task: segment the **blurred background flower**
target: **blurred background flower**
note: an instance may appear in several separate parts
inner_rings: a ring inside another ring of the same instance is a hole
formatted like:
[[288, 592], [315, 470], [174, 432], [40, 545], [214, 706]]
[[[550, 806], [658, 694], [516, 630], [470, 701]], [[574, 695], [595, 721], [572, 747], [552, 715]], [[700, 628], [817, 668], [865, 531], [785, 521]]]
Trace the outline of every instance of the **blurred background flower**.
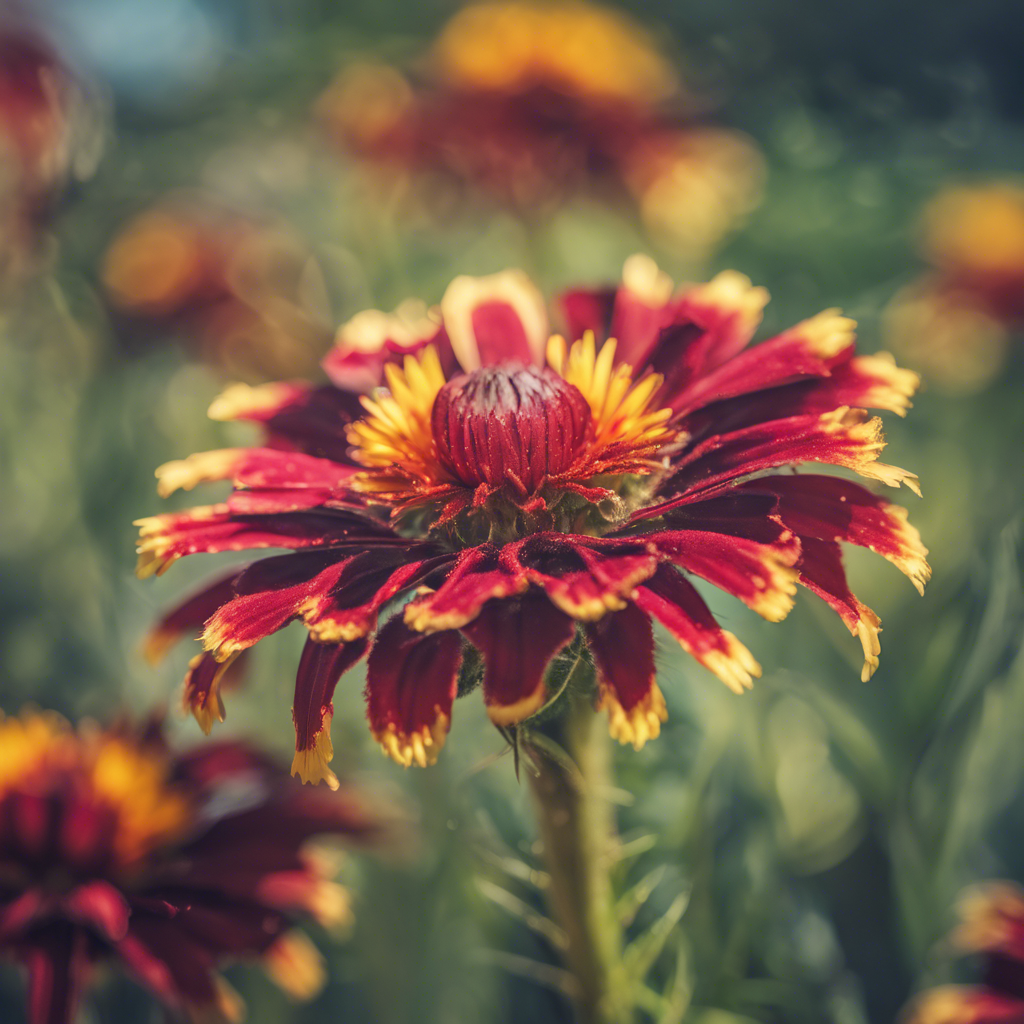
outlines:
[[700, 119], [698, 102], [687, 95], [672, 63], [645, 29], [616, 9], [572, 1], [549, 4], [515, 1], [473, 4], [458, 12], [442, 30], [411, 80], [390, 66], [360, 63], [345, 69], [317, 104], [320, 118], [345, 149], [370, 162], [367, 175], [389, 175], [396, 191], [415, 190], [416, 198], [450, 219], [476, 190], [533, 221], [542, 220], [560, 203], [582, 192], [615, 206], [632, 197], [648, 227], [671, 244], [697, 256], [712, 248], [759, 199], [763, 164], [754, 142], [738, 132], [708, 126]]
[[978, 390], [988, 385], [1004, 365], [1011, 340], [1024, 329], [1024, 187], [1008, 181], [947, 188], [928, 203], [921, 217], [921, 253], [934, 270], [897, 294], [887, 312], [888, 332], [893, 347], [942, 387], [953, 392]]
[[[30, 700], [77, 718], [148, 707], [174, 693], [188, 665], [183, 649], [152, 670], [138, 648], [160, 611], [212, 570], [183, 563], [170, 580], [133, 580], [134, 519], [153, 511], [153, 467], [187, 452], [254, 444], [254, 424], [206, 420], [205, 411], [233, 374], [257, 381], [293, 377], [208, 334], [202, 302], [161, 317], [116, 307], [103, 279], [106, 253], [139, 214], [225, 224], [227, 263], [238, 223], [284, 247], [283, 269], [253, 271], [253, 290], [219, 292], [256, 346], [271, 327], [272, 351], [306, 352], [308, 322], [367, 352], [382, 327], [351, 319], [365, 309], [392, 310], [411, 295], [440, 296], [453, 277], [523, 266], [547, 295], [578, 282], [612, 286], [630, 252], [650, 251], [675, 280], [707, 280], [733, 266], [771, 291], [763, 338], [817, 309], [838, 306], [858, 321], [863, 352], [896, 347], [885, 312], [901, 289], [948, 276], [947, 263], [921, 253], [920, 212], [949, 188], [1012, 190], [1024, 161], [1024, 71], [1014, 10], [1004, 2], [874, 1], [823, 9], [804, 0], [609, 4], [685, 91], [658, 103], [658, 116], [751, 138], [767, 168], [762, 201], [711, 249], [686, 251], [636, 217], [638, 184], [560, 197], [527, 223], [514, 208], [445, 185], [452, 217], [429, 216], [401, 194], [381, 205], [391, 183], [327, 138], [318, 103], [341, 71], [365, 64], [391, 67], [397, 98], [440, 92], [436, 71], [422, 61], [460, 8], [449, 0], [330, 3], [313, 0], [37, 0], [25, 28], [113, 110], [95, 172], [57, 192], [0, 307], [0, 705], [10, 714]], [[948, 980], [935, 952], [957, 892], [977, 878], [1024, 878], [1020, 727], [1023, 710], [1021, 535], [1024, 413], [1020, 329], [986, 300], [965, 314], [997, 340], [956, 347], [958, 309], [935, 315], [911, 337], [936, 350], [949, 333], [962, 380], [985, 380], [982, 390], [949, 391], [921, 356], [898, 355], [924, 375], [912, 417], [888, 425], [890, 444], [920, 476], [925, 497], [914, 514], [936, 573], [923, 600], [869, 553], [848, 559], [852, 590], [877, 595], [886, 655], [870, 683], [850, 682], [858, 667], [847, 629], [800, 601], [782, 630], [703, 589], [711, 610], [757, 652], [765, 672], [754, 691], [737, 698], [676, 654], [666, 634], [656, 635], [656, 657], [670, 716], [660, 742], [616, 755], [623, 846], [615, 862], [627, 938], [666, 935], [633, 949], [637, 966], [649, 958], [650, 1015], [695, 1024], [892, 1021], [913, 992]], [[353, 940], [341, 948], [320, 939], [330, 978], [320, 1001], [295, 1008], [256, 972], [227, 969], [255, 1024], [562, 1021], [567, 1015], [557, 933], [541, 920], [545, 880], [525, 795], [480, 702], [464, 701], [445, 757], [429, 772], [408, 772], [381, 759], [365, 726], [357, 678], [336, 696], [334, 769], [343, 776], [370, 766], [421, 808], [423, 839], [416, 863], [345, 862], [357, 904]], [[292, 756], [275, 709], [287, 705], [303, 638], [290, 626], [250, 658], [247, 699], [231, 701], [223, 732]], [[149, 1001], [101, 986], [94, 991], [100, 1020], [144, 1020]], [[21, 1018], [22, 979], [0, 968], [0, 1020]], [[423, 310], [401, 309], [398, 349], [423, 337]], [[196, 724], [173, 715], [167, 731], [194, 740]], [[166, 278], [142, 261], [144, 282]]]
[[258, 960], [286, 993], [299, 1000], [316, 996], [326, 979], [322, 957], [303, 932], [289, 930], [292, 917], [311, 918], [332, 929], [348, 924], [348, 893], [327, 877], [323, 863], [307, 845], [314, 835], [335, 835], [351, 844], [382, 845], [389, 827], [386, 812], [353, 787], [335, 793], [302, 791], [257, 750], [238, 743], [212, 744], [177, 757], [167, 748], [158, 719], [136, 727], [124, 722], [107, 730], [85, 722], [76, 731], [54, 714], [30, 712], [0, 722], [0, 953], [26, 968], [28, 1024], [73, 1024], [97, 966], [115, 960], [174, 1013], [196, 1020], [241, 1021], [245, 1006], [217, 969], [236, 959]]

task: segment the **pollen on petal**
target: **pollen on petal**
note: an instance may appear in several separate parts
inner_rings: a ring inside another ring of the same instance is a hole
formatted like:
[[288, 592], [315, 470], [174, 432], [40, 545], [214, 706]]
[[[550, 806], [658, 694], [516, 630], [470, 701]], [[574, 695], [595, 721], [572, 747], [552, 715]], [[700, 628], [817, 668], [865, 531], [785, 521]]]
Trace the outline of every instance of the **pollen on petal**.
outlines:
[[328, 711], [324, 714], [321, 728], [315, 735], [310, 746], [295, 752], [291, 767], [291, 775], [299, 777], [304, 784], [315, 785], [323, 781], [331, 790], [337, 790], [340, 784], [338, 778], [329, 766], [334, 754], [331, 733], [332, 712]]
[[631, 744], [636, 750], [640, 750], [648, 740], [659, 736], [662, 722], [667, 721], [668, 715], [663, 695], [656, 683], [652, 682], [650, 690], [634, 707], [626, 711], [610, 687], [602, 687], [597, 709], [607, 711], [609, 719], [609, 731], [612, 738], [623, 744]]
[[267, 951], [263, 959], [263, 967], [271, 979], [291, 998], [297, 1001], [308, 1001], [318, 994], [326, 983], [327, 973], [324, 958], [306, 935], [294, 930], [281, 935]]

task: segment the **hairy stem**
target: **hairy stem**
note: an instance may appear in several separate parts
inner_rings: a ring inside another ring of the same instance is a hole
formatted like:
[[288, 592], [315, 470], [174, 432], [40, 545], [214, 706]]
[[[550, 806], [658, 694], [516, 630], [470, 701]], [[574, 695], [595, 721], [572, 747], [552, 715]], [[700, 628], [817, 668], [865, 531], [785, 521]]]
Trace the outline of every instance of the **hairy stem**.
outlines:
[[615, 913], [610, 873], [618, 846], [613, 810], [608, 798], [611, 791], [610, 741], [586, 694], [571, 693], [565, 714], [546, 724], [543, 732], [525, 739], [533, 763], [526, 767], [537, 811], [539, 831], [550, 880], [547, 896], [551, 913], [566, 935], [565, 963], [575, 982], [574, 998], [579, 1024], [631, 1024], [633, 1001], [622, 964], [622, 930]]

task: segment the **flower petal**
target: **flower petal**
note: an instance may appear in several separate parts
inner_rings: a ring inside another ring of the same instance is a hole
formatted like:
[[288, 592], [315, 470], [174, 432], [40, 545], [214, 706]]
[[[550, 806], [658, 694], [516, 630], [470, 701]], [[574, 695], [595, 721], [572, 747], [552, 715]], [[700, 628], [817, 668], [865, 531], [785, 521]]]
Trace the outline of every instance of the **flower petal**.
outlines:
[[462, 658], [462, 642], [458, 632], [447, 630], [425, 636], [411, 629], [396, 615], [379, 631], [369, 657], [366, 690], [368, 715], [372, 732], [386, 754], [405, 767], [415, 763], [423, 767], [434, 762], [447, 736]]
[[768, 493], [779, 498], [777, 512], [782, 522], [800, 536], [851, 543], [867, 548], [889, 560], [908, 576], [921, 594], [932, 571], [926, 560], [927, 552], [916, 529], [909, 524], [906, 509], [892, 504], [857, 484], [837, 477], [808, 474], [789, 476], [766, 476], [740, 485], [738, 489], [750, 493]]
[[862, 604], [849, 589], [842, 563], [842, 554], [838, 543], [808, 537], [802, 540], [801, 556], [797, 566], [802, 584], [829, 604], [843, 620], [850, 632], [861, 641], [864, 657], [861, 679], [866, 682], [878, 667], [880, 650], [878, 634], [881, 630], [880, 619], [870, 608]]
[[529, 584], [525, 574], [514, 566], [506, 565], [494, 545], [484, 545], [462, 551], [450, 574], [436, 592], [428, 593], [409, 603], [404, 612], [405, 621], [415, 630], [428, 633], [459, 628], [474, 618], [486, 602], [493, 598], [507, 597], [525, 591]]
[[630, 603], [624, 610], [608, 614], [596, 623], [586, 627], [586, 636], [597, 666], [600, 690], [599, 707], [608, 711], [610, 734], [621, 743], [631, 743], [637, 751], [650, 739], [659, 735], [662, 722], [668, 718], [663, 696], [655, 681], [654, 644], [650, 617], [635, 604]]
[[592, 538], [548, 532], [531, 536], [502, 549], [501, 562], [531, 582], [543, 587], [550, 600], [565, 613], [580, 621], [596, 621], [607, 612], [624, 609], [637, 584], [653, 575], [659, 561], [646, 539], [624, 538]]
[[333, 693], [342, 675], [362, 658], [366, 651], [367, 641], [362, 639], [346, 644], [320, 644], [310, 638], [306, 641], [297, 671], [293, 707], [293, 719], [296, 736], [296, 751], [291, 768], [292, 774], [300, 777], [303, 783], [315, 784], [324, 780], [331, 789], [339, 788], [338, 779], [328, 766], [333, 756], [330, 728], [333, 714]]
[[722, 680], [730, 689], [739, 694], [753, 686], [753, 677], [760, 677], [761, 667], [734, 635], [720, 627], [694, 587], [676, 570], [663, 565], [651, 580], [638, 588], [636, 602], [643, 611], [656, 618], [671, 632], [685, 650]]
[[195, 593], [165, 615], [147, 635], [143, 645], [143, 654], [151, 664], [157, 664], [166, 654], [172, 646], [188, 634], [197, 639], [206, 621], [216, 610], [235, 596], [234, 582], [243, 570], [235, 569], [225, 575], [219, 577]]
[[29, 975], [27, 998], [27, 1024], [72, 1024], [77, 1015], [77, 1009], [89, 965], [88, 946], [88, 934], [84, 929], [56, 922], [43, 930], [25, 953], [24, 959]]
[[362, 416], [363, 411], [356, 394], [330, 386], [315, 388], [304, 383], [266, 383], [255, 387], [244, 384], [232, 384], [214, 400], [209, 410], [210, 418], [217, 420], [246, 420], [263, 424], [272, 447], [291, 449], [344, 463], [348, 461], [347, 425]]
[[191, 659], [183, 684], [182, 693], [182, 705], [185, 712], [193, 715], [205, 734], [209, 735], [215, 721], [224, 722], [225, 714], [219, 691], [225, 675], [238, 655], [231, 656], [219, 662], [211, 652], [204, 652]]
[[575, 627], [571, 618], [553, 609], [540, 591], [534, 590], [517, 599], [490, 601], [472, 622], [463, 627], [463, 632], [481, 652], [485, 663], [483, 690], [488, 713], [492, 721], [501, 727], [516, 724], [537, 711], [546, 701], [545, 673], [552, 658], [573, 639]]
[[470, 372], [483, 366], [506, 361], [516, 361], [526, 364], [542, 365], [548, 334], [546, 307], [542, 295], [522, 271], [511, 270], [483, 278], [460, 276], [452, 281], [442, 299], [441, 308], [444, 325], [454, 352], [464, 370]]
[[698, 488], [707, 490], [722, 483], [766, 469], [809, 461], [845, 466], [864, 476], [895, 486], [903, 483], [919, 494], [917, 477], [901, 469], [878, 462], [878, 457], [885, 444], [879, 418], [870, 418], [864, 410], [843, 407], [821, 415], [796, 416], [760, 424], [708, 438], [681, 460], [679, 470], [664, 484], [664, 491], [669, 494]]
[[855, 322], [838, 314], [838, 310], [826, 310], [771, 339], [740, 353], [698, 379], [672, 399], [671, 406], [681, 415], [710, 403], [786, 384], [807, 376], [821, 377], [829, 374], [833, 366], [850, 358], [855, 342]]
[[778, 538], [773, 544], [766, 544], [743, 537], [699, 529], [660, 531], [647, 537], [660, 553], [682, 568], [697, 575], [738, 598], [760, 615], [770, 621], [781, 621], [791, 610], [796, 589], [797, 571], [793, 568], [800, 554], [800, 544], [791, 531], [778, 528]]
[[901, 1018], [901, 1024], [1020, 1024], [1024, 1019], [1024, 1000], [981, 986], [944, 985], [926, 991], [914, 1001]]

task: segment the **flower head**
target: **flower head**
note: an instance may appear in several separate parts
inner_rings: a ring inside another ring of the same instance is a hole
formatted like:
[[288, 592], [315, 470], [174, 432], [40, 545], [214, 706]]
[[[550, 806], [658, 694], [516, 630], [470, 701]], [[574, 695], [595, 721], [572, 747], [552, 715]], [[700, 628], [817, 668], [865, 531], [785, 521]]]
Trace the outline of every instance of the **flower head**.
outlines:
[[[883, 445], [880, 423], [864, 406], [904, 413], [918, 379], [885, 356], [855, 356], [853, 322], [829, 310], [749, 349], [768, 294], [735, 272], [678, 291], [647, 257], [632, 257], [619, 288], [571, 291], [560, 300], [567, 336], [549, 335], [542, 297], [518, 272], [455, 281], [428, 319], [433, 330], [408, 332], [402, 319], [373, 314], [376, 358], [343, 327], [338, 348], [324, 363], [335, 387], [274, 386], [225, 392], [213, 414], [262, 422], [268, 445], [196, 455], [158, 469], [162, 492], [228, 479], [235, 487], [227, 502], [141, 520], [139, 572], [160, 573], [187, 554], [272, 547], [291, 551], [242, 566], [187, 601], [158, 627], [160, 646], [192, 629], [204, 640], [186, 683], [186, 704], [208, 725], [225, 668], [259, 639], [299, 618], [310, 632], [295, 684], [296, 770], [305, 780], [328, 779], [332, 690], [343, 672], [368, 653], [367, 703], [371, 729], [385, 751], [403, 764], [433, 762], [448, 730], [455, 695], [471, 686], [481, 660], [483, 697], [493, 722], [505, 728], [527, 720], [549, 700], [549, 665], [566, 648], [593, 662], [613, 735], [638, 746], [658, 733], [666, 709], [655, 679], [652, 620], [662, 623], [686, 651], [738, 693], [761, 671], [750, 652], [716, 621], [690, 580], [694, 575], [720, 587], [772, 622], [786, 617], [800, 583], [831, 605], [863, 647], [865, 680], [878, 664], [880, 620], [847, 588], [839, 543], [865, 545], [896, 564], [921, 590], [929, 574], [924, 549], [904, 510], [848, 479], [818, 473], [774, 475], [768, 471], [807, 462], [844, 467], [874, 481], [918, 490], [914, 475], [877, 461]], [[379, 385], [361, 398], [361, 417], [344, 404], [374, 371]]]
[[242, 1004], [216, 970], [226, 959], [257, 958], [290, 995], [314, 995], [324, 971], [317, 951], [289, 922], [294, 915], [312, 916], [326, 924], [342, 923], [347, 913], [345, 891], [329, 879], [304, 844], [314, 835], [332, 833], [362, 842], [380, 836], [383, 820], [353, 793], [328, 794], [303, 791], [261, 755], [237, 743], [214, 744], [177, 757], [169, 751], [156, 724], [144, 729], [82, 726], [75, 730], [55, 715], [32, 713], [0, 720], [0, 955], [15, 958], [28, 970], [29, 1024], [70, 1024], [94, 966], [114, 959], [173, 1011], [203, 1021], [239, 1021]]
[[964, 894], [958, 907], [960, 922], [950, 936], [950, 944], [960, 953], [979, 954], [982, 960], [983, 980], [978, 986], [944, 985], [924, 992], [908, 1008], [903, 1017], [904, 1024], [1018, 1024], [1024, 1020], [1024, 895], [1018, 887], [1009, 883], [995, 882], [974, 887]]
[[330, 330], [306, 298], [319, 270], [306, 247], [284, 225], [225, 208], [204, 199], [179, 196], [166, 199], [136, 216], [123, 227], [108, 248], [103, 260], [102, 278], [107, 297], [124, 324], [139, 334], [155, 328], [176, 328], [198, 347], [204, 358], [234, 375], [264, 379], [289, 373], [308, 373], [330, 342]]
[[1012, 183], [995, 183], [947, 188], [928, 204], [921, 219], [921, 251], [933, 269], [897, 294], [887, 314], [888, 332], [894, 348], [949, 390], [974, 391], [989, 383], [1003, 365], [1011, 334], [1024, 326], [1024, 188]]
[[412, 82], [394, 68], [363, 64], [347, 69], [319, 103], [323, 120], [348, 150], [375, 163], [438, 185], [465, 185], [523, 213], [546, 209], [582, 190], [626, 195], [636, 201], [646, 222], [665, 236], [698, 249], [710, 245], [757, 202], [763, 165], [753, 144], [738, 133], [699, 126], [686, 112], [691, 106], [673, 68], [648, 34], [619, 11], [573, 0], [548, 3], [504, 0], [472, 4], [459, 11], [441, 31]]

